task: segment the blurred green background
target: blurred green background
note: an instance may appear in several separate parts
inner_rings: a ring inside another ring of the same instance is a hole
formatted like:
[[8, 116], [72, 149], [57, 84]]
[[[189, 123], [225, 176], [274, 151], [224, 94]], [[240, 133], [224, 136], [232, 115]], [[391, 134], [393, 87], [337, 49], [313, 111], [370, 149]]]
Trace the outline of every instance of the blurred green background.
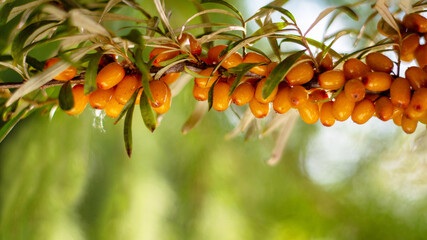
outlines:
[[[290, 138], [284, 155], [277, 166], [271, 167], [266, 164], [274, 145], [273, 137], [247, 141], [242, 136], [227, 141], [223, 138], [236, 124], [232, 113], [209, 112], [201, 124], [186, 135], [181, 135], [181, 127], [191, 113], [195, 103], [191, 93], [193, 85], [189, 84], [173, 101], [171, 110], [167, 113], [156, 131], [151, 134], [144, 126], [138, 110], [134, 114], [133, 131], [134, 148], [132, 158], [128, 159], [124, 149], [122, 130], [123, 122], [115, 126], [111, 119], [103, 117], [88, 108], [80, 117], [71, 117], [58, 110], [51, 120], [48, 115], [33, 114], [18, 124], [0, 145], [0, 240], [29, 239], [59, 239], [63, 240], [108, 239], [289, 239], [427, 239], [427, 139], [424, 126], [420, 126], [415, 134], [408, 136], [391, 123], [385, 123], [372, 119], [366, 125], [358, 126], [350, 122], [340, 123], [329, 129], [317, 124], [310, 126], [299, 120]], [[292, 11], [300, 23], [307, 28], [321, 10], [329, 6], [343, 4], [343, 1], [303, 1], [311, 8], [301, 8], [301, 1], [291, 1], [284, 7]], [[190, 1], [166, 1], [167, 8], [173, 10], [172, 21], [177, 27], [196, 11]], [[267, 2], [239, 1], [231, 1], [247, 18]], [[151, 1], [144, 1], [143, 6], [154, 12]], [[8, 73], [3, 71], [0, 75], [1, 80], [5, 80]], [[116, 29], [121, 26], [111, 22], [110, 28]], [[261, 47], [268, 49], [268, 45], [261, 43]], [[342, 27], [344, 19], [337, 25]]]

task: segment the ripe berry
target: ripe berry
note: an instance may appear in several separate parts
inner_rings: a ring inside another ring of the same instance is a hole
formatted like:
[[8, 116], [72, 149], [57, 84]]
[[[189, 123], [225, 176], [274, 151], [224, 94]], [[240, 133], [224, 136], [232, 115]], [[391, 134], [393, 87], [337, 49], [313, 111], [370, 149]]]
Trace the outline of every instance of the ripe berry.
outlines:
[[124, 106], [123, 104], [118, 103], [114, 97], [112, 97], [106, 106], [104, 110], [107, 116], [114, 118], [118, 117]]
[[114, 98], [121, 104], [126, 104], [132, 96], [136, 89], [141, 85], [141, 81], [140, 78], [134, 75], [129, 75], [124, 77], [122, 81], [116, 86], [114, 94]]
[[336, 98], [333, 104], [333, 115], [337, 121], [344, 121], [348, 119], [351, 115], [355, 106], [355, 102], [351, 99], [347, 98], [344, 92], [340, 92]]
[[[210, 67], [208, 68], [207, 68], [198, 73], [199, 75], [206, 76], [206, 78], [195, 78], [195, 81], [198, 86], [204, 88], [210, 88], [213, 84], [218, 78], [219, 76], [214, 73], [213, 75], [212, 72], [213, 72], [214, 68]], [[210, 76], [212, 74], [212, 76], [211, 78]], [[210, 79], [208, 78], [210, 77]]]
[[333, 102], [331, 101], [321, 104], [320, 111], [320, 120], [323, 126], [331, 127], [335, 122], [336, 121], [334, 116], [333, 115], [332, 110], [333, 112], [333, 103]]
[[196, 84], [194, 84], [193, 90], [193, 94], [194, 98], [198, 101], [204, 101], [208, 99], [209, 90], [211, 89], [207, 88], [204, 88], [200, 87]]
[[317, 102], [325, 100], [329, 98], [329, 97], [326, 91], [321, 89], [315, 89], [311, 91], [309, 95], [309, 101], [313, 102]]
[[375, 111], [374, 103], [368, 99], [364, 99], [356, 104], [353, 111], [351, 115], [352, 121], [358, 124], [363, 124], [367, 122], [374, 115]]
[[393, 62], [386, 56], [380, 53], [375, 52], [373, 53], [369, 53], [366, 57], [366, 62], [367, 64], [373, 71], [378, 72], [390, 73], [392, 71], [393, 67]]
[[344, 62], [343, 69], [346, 79], [353, 79], [366, 76], [369, 72], [371, 72], [370, 68], [364, 63], [358, 59], [352, 58]]
[[202, 48], [199, 42], [198, 41], [192, 34], [188, 33], [184, 33], [177, 39], [180, 45], [181, 49], [184, 49], [192, 53], [190, 54], [198, 56], [201, 54], [202, 50]]
[[67, 114], [72, 115], [77, 115], [81, 114], [84, 110], [89, 100], [89, 96], [85, 95], [84, 94], [84, 85], [80, 84], [77, 84], [79, 85], [75, 85], [72, 89], [72, 92], [74, 103], [73, 107], [69, 110], [66, 111]]
[[89, 99], [89, 103], [92, 108], [97, 109], [104, 109], [110, 100], [114, 93], [115, 89], [113, 88], [105, 90], [101, 89], [98, 89], [90, 94]]
[[179, 55], [179, 50], [176, 50], [168, 48], [155, 48], [150, 52], [149, 57], [150, 59], [155, 58], [154, 62], [153, 60], [153, 65], [157, 67], [162, 67], [160, 63], [171, 59]]
[[231, 97], [229, 96], [230, 86], [228, 83], [224, 82], [219, 82], [214, 86], [213, 93], [213, 102], [212, 107], [217, 111], [225, 111], [229, 106], [231, 101]]
[[273, 108], [276, 112], [281, 114], [285, 113], [289, 111], [291, 107], [290, 96], [291, 87], [284, 85], [279, 85], [279, 89], [275, 98], [273, 102]]
[[332, 70], [333, 68], [333, 60], [330, 54], [329, 53], [324, 56], [322, 60], [322, 58], [323, 52], [317, 53], [316, 60], [319, 66], [321, 72], [325, 71]]
[[149, 84], [153, 99], [154, 100], [149, 102], [151, 102], [151, 106], [155, 108], [161, 107], [166, 101], [167, 99], [167, 95], [169, 94], [170, 90], [167, 84], [166, 85], [163, 81], [155, 80], [154, 80], [149, 82]]
[[289, 85], [293, 86], [296, 85], [300, 85], [304, 84], [308, 82], [313, 78], [314, 74], [314, 70], [311, 64], [307, 62], [303, 62], [303, 63], [297, 65], [290, 70], [286, 76], [286, 79]]
[[408, 134], [410, 134], [416, 131], [418, 121], [410, 118], [404, 115], [403, 115], [401, 123], [401, 126], [404, 132]]
[[406, 108], [404, 110], [404, 115], [412, 119], [416, 120], [420, 119], [424, 116], [425, 112], [423, 111], [417, 111], [411, 104]]
[[153, 107], [153, 109], [156, 113], [160, 114], [164, 114], [165, 113], [170, 109], [171, 105], [171, 98], [172, 100], [171, 92], [170, 88], [166, 85], [167, 87], [167, 91], [166, 98], [164, 104], [159, 107]]
[[259, 102], [264, 103], [268, 103], [273, 101], [277, 93], [278, 89], [278, 87], [274, 88], [274, 89], [270, 95], [266, 98], [263, 98], [262, 93], [266, 79], [265, 78], [263, 79], [257, 83], [256, 89], [255, 92], [255, 97]]
[[427, 65], [427, 44], [425, 44], [417, 47], [414, 54], [418, 64], [418, 66], [422, 68]]
[[345, 82], [345, 76], [343, 71], [339, 70], [330, 70], [319, 75], [318, 80], [321, 87], [321, 88], [329, 90], [336, 90], [344, 86]]
[[[243, 59], [241, 55], [239, 53], [235, 52], [228, 57], [222, 62], [221, 66], [227, 69], [238, 66], [238, 65], [242, 63]], [[222, 58], [221, 59], [222, 61]]]
[[344, 89], [345, 94], [347, 97], [347, 98], [351, 99], [355, 102], [360, 101], [365, 98], [365, 89], [364, 85], [360, 80], [356, 79], [353, 79], [346, 82]]
[[375, 109], [376, 115], [379, 119], [383, 121], [387, 121], [391, 119], [393, 117], [393, 113], [394, 109], [393, 105], [391, 101], [388, 97], [384, 96], [381, 97], [375, 101]]
[[248, 82], [244, 82], [237, 86], [236, 88], [231, 96], [232, 98], [233, 103], [239, 106], [245, 105], [246, 104], [250, 102], [254, 96], [255, 92], [255, 88]]
[[[70, 66], [65, 70], [53, 78], [53, 79], [61, 81], [66, 81], [70, 80], [74, 78], [77, 72], [77, 70], [74, 66]], [[60, 58], [55, 57], [47, 60], [45, 65], [44, 69], [46, 69], [52, 66], [61, 60]]]
[[406, 70], [405, 75], [405, 77], [408, 79], [410, 84], [414, 90], [418, 89], [422, 87], [427, 87], [427, 73], [424, 71], [419, 67], [410, 67]]
[[393, 116], [392, 118], [395, 125], [400, 126], [401, 126], [402, 120], [402, 119], [404, 112], [402, 108], [400, 107], [395, 107], [393, 112]]
[[263, 118], [267, 116], [269, 112], [269, 104], [267, 103], [261, 103], [256, 100], [256, 98], [254, 98], [249, 102], [249, 106], [252, 113], [256, 118]]
[[392, 81], [392, 78], [390, 74], [383, 72], [370, 72], [363, 78], [363, 82], [366, 89], [372, 91], [385, 91], [389, 89], [391, 85]]
[[96, 78], [98, 88], [106, 90], [111, 88], [118, 84], [124, 77], [125, 75], [125, 71], [122, 66], [118, 63], [114, 62], [112, 62], [100, 70]]
[[411, 61], [415, 58], [415, 54], [414, 56], [415, 51], [419, 45], [420, 36], [418, 34], [414, 33], [407, 36], [403, 39], [402, 44], [400, 51], [400, 56], [402, 61], [410, 62]]
[[208, 54], [208, 58], [211, 63], [216, 65], [220, 60], [219, 56], [222, 51], [228, 46], [226, 45], [218, 45], [209, 49]]
[[308, 101], [298, 107], [298, 111], [303, 121], [307, 123], [308, 124], [313, 124], [317, 122], [319, 118], [319, 108], [317, 103], [313, 103]]
[[392, 104], [399, 107], [406, 108], [409, 104], [411, 96], [411, 92], [410, 85], [409, 81], [405, 78], [396, 78], [392, 83], [390, 89], [390, 97]]
[[403, 19], [403, 25], [410, 30], [421, 33], [423, 33], [427, 32], [427, 19], [420, 15], [416, 13], [412, 13], [412, 14], [405, 15]]
[[[262, 55], [254, 52], [247, 53], [243, 60], [243, 63], [263, 63], [261, 62], [269, 63], [270, 61], [269, 59]], [[261, 66], [256, 66], [251, 69], [250, 71], [261, 76], [266, 76], [268, 71], [268, 69], [267, 65], [259, 65]]]
[[169, 85], [175, 82], [179, 77], [181, 73], [180, 72], [176, 72], [174, 73], [170, 73], [166, 74], [159, 79]]
[[291, 105], [293, 108], [297, 108], [301, 105], [307, 102], [308, 102], [308, 94], [305, 88], [301, 86], [295, 86], [291, 88], [289, 95], [289, 97]]
[[415, 91], [412, 96], [410, 103], [410, 107], [419, 112], [423, 112], [427, 111], [427, 88], [420, 88], [416, 90]]

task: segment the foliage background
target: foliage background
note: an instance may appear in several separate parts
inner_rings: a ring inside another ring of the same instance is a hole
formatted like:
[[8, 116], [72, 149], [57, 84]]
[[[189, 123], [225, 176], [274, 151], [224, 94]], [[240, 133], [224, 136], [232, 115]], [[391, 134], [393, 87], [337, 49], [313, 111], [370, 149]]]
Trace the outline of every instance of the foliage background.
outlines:
[[[425, 129], [420, 129], [415, 135], [407, 136], [391, 123], [385, 123], [372, 119], [364, 127], [350, 123], [341, 123], [327, 129], [318, 124], [310, 126], [298, 121], [281, 162], [277, 167], [269, 167], [265, 163], [271, 153], [273, 142], [271, 138], [246, 141], [241, 137], [226, 141], [223, 136], [233, 129], [236, 120], [230, 112], [222, 113], [210, 112], [198, 127], [186, 135], [180, 133], [181, 127], [191, 112], [195, 102], [191, 95], [192, 87], [190, 83], [173, 101], [171, 109], [153, 134], [146, 130], [138, 113], [134, 119], [134, 149], [132, 158], [128, 159], [123, 147], [122, 128], [114, 125], [111, 119], [98, 116], [89, 107], [80, 117], [70, 117], [59, 110], [51, 120], [47, 115], [35, 114], [19, 123], [0, 146], [0, 239], [284, 239], [423, 239], [427, 234], [427, 173]], [[328, 6], [343, 4], [345, 1], [304, 1], [304, 7], [297, 1], [291, 0], [285, 7], [295, 15], [299, 23], [307, 28], [321, 10]], [[196, 11], [190, 1], [166, 1], [168, 9], [173, 9], [172, 22], [179, 26]], [[241, 1], [230, 1], [247, 17], [268, 2]], [[51, 49], [39, 49], [39, 60], [46, 60]], [[10, 71], [1, 70], [0, 80], [14, 78]], [[144, 1], [143, 6], [154, 13], [151, 1]], [[110, 23], [109, 28], [116, 29], [121, 27], [118, 23]], [[340, 43], [344, 46], [353, 44], [347, 38]], [[259, 46], [268, 49], [266, 41]], [[120, 13], [133, 14], [124, 9]]]

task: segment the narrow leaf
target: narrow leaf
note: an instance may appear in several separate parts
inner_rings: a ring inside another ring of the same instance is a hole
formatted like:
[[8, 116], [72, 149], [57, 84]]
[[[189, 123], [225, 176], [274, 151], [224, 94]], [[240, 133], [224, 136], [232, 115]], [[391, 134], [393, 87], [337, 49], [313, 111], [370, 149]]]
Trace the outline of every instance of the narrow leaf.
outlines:
[[375, 8], [384, 20], [386, 22], [398, 33], [399, 37], [401, 36], [400, 34], [400, 30], [395, 18], [393, 16], [389, 10], [384, 0], [378, 0], [375, 5]]
[[202, 75], [199, 74], [191, 70], [186, 66], [184, 68], [185, 72], [196, 78], [206, 78], [206, 76]]
[[128, 40], [136, 44], [137, 44], [142, 47], [145, 45], [145, 42], [142, 36], [141, 32], [135, 29], [132, 29], [128, 34], [120, 38]]
[[123, 0], [109, 0], [103, 11], [103, 12], [98, 22], [101, 23], [105, 14], [109, 12], [113, 7], [122, 1]]
[[277, 11], [281, 13], [287, 17], [295, 24], [296, 24], [296, 21], [294, 17], [291, 12], [286, 9], [285, 9], [281, 7], [269, 5], [265, 6], [261, 9], [272, 9]]
[[221, 0], [202, 0], [201, 2], [202, 4], [207, 3], [215, 3], [220, 4], [227, 7], [237, 14], [242, 22], [244, 21], [243, 18], [243, 17], [239, 10], [231, 4], [225, 1]]
[[126, 103], [119, 115], [116, 119], [114, 123], [115, 124], [116, 124], [123, 118], [130, 108], [133, 108], [134, 105], [139, 91], [142, 91], [142, 89], [140, 88], [136, 90], [131, 97]]
[[142, 54], [142, 50], [140, 47], [136, 47], [138, 48], [135, 51], [135, 64], [138, 68], [142, 75], [142, 84], [144, 91], [144, 95], [145, 95], [151, 100], [153, 100], [153, 97], [149, 86], [149, 82], [152, 78], [151, 74], [150, 73], [149, 68], [145, 62], [143, 60]]
[[84, 92], [85, 96], [91, 93], [97, 89], [97, 85], [96, 80], [97, 73], [99, 62], [103, 54], [103, 52], [99, 51], [96, 52], [98, 53], [93, 54], [90, 59], [85, 74]]
[[230, 88], [229, 95], [230, 97], [246, 73], [250, 71], [253, 67], [265, 64], [265, 63], [260, 62], [262, 63], [242, 63], [235, 67], [230, 68], [228, 71], [231, 73], [236, 74], [236, 77], [232, 84]]
[[83, 12], [81, 9], [74, 9], [69, 12], [70, 20], [71, 24], [74, 26], [84, 29], [89, 32], [91, 33], [95, 33], [103, 36], [110, 37], [109, 33], [103, 26], [92, 19], [85, 14]]
[[184, 124], [181, 131], [184, 134], [188, 133], [191, 130], [199, 124], [208, 111], [209, 107], [206, 101], [198, 101], [195, 108], [190, 116]]
[[156, 120], [154, 112], [151, 106], [145, 93], [145, 88], [141, 95], [140, 104], [141, 115], [143, 119], [145, 126], [152, 132], [155, 130], [156, 126]]
[[160, 18], [163, 23], [166, 27], [170, 33], [172, 37], [172, 39], [176, 40], [176, 36], [174, 31], [170, 24], [169, 20], [167, 16], [164, 8], [160, 0], [153, 0], [156, 8], [159, 14], [160, 14]]
[[129, 158], [131, 157], [132, 151], [132, 121], [134, 109], [135, 102], [133, 101], [128, 111], [127, 112], [124, 125], [124, 139], [126, 151]]
[[352, 9], [347, 6], [341, 6], [337, 7], [331, 7], [324, 10], [320, 13], [316, 19], [304, 34], [305, 37], [311, 29], [319, 22], [325, 17], [333, 11], [336, 10], [338, 10], [346, 13], [348, 16], [357, 21], [358, 20], [358, 16]]
[[6, 122], [0, 129], [0, 143], [2, 142], [7, 135], [12, 129], [22, 118], [30, 109], [30, 107], [26, 107], [15, 116]]
[[182, 59], [184, 59], [188, 57], [190, 55], [186, 54], [181, 54], [171, 59], [164, 61], [160, 62], [159, 65], [163, 67], [171, 64]]
[[275, 67], [267, 78], [262, 92], [262, 97], [267, 98], [279, 84], [280, 82], [286, 75], [291, 69], [296, 61], [304, 54], [305, 50], [303, 50], [295, 53], [291, 55], [286, 58]]
[[208, 110], [210, 110], [212, 108], [213, 104], [213, 100], [214, 88], [219, 79], [219, 78], [217, 79], [216, 80], [210, 88], [208, 94]]
[[255, 118], [250, 109], [248, 108], [245, 112], [243, 116], [240, 120], [239, 124], [229, 133], [225, 136], [225, 139], [231, 139], [235, 137], [242, 132], [244, 132], [250, 125], [253, 120], [255, 120]]
[[66, 111], [72, 109], [74, 105], [74, 101], [73, 97], [71, 84], [70, 81], [68, 81], [64, 84], [63, 84], [60, 90], [59, 97], [59, 105], [62, 110]]

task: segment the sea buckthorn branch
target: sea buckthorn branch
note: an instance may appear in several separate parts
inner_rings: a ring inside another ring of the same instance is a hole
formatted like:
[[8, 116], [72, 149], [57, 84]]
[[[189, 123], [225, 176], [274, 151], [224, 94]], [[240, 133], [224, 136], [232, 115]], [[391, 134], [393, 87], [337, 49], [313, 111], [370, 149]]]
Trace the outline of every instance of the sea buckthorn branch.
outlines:
[[[268, 117], [271, 107], [278, 115], [298, 112], [304, 122], [311, 124], [320, 121], [322, 125], [330, 127], [337, 121], [345, 121], [350, 118], [357, 124], [363, 124], [374, 116], [383, 121], [392, 120], [407, 133], [415, 132], [418, 122], [427, 123], [427, 45], [419, 45], [427, 30], [427, 19], [416, 13], [406, 14], [399, 24], [392, 22], [400, 16], [393, 15], [384, 7], [374, 9], [384, 18], [383, 23], [378, 25], [378, 30], [385, 38], [371, 46], [343, 55], [337, 53], [332, 46], [342, 33], [327, 43], [308, 38], [307, 34], [320, 20], [333, 11], [342, 11], [353, 17], [358, 15], [348, 5], [324, 10], [304, 35], [300, 29], [291, 13], [286, 9], [276, 6], [266, 6], [248, 20], [257, 19], [261, 28], [251, 35], [246, 33], [246, 22], [236, 8], [227, 3], [222, 3], [231, 11], [215, 10], [205, 12], [218, 13], [237, 18], [244, 27], [224, 26], [196, 37], [188, 32], [174, 32], [159, 0], [153, 0], [161, 14], [164, 30], [152, 23], [151, 18], [147, 22], [147, 33], [145, 37], [140, 31], [132, 30], [127, 36], [115, 37], [99, 23], [85, 19], [86, 26], [78, 22], [73, 24], [90, 33], [98, 32], [109, 36], [100, 36], [99, 41], [85, 40], [87, 52], [81, 50], [79, 55], [72, 55], [76, 62], [91, 51], [97, 50], [97, 54], [90, 55], [89, 66], [79, 64], [80, 74], [75, 66], [55, 58], [46, 61], [45, 68], [41, 73], [56, 79], [41, 85], [38, 89], [61, 86], [61, 90], [57, 101], [47, 98], [52, 106], [59, 104], [68, 115], [77, 115], [82, 113], [88, 104], [93, 108], [103, 110], [107, 116], [119, 120], [125, 116], [124, 138], [128, 155], [132, 151], [131, 122], [134, 107], [139, 105], [144, 122], [152, 132], [157, 126], [157, 118], [168, 111], [171, 106], [173, 88], [180, 82], [187, 83], [180, 76], [183, 71], [194, 77], [193, 96], [198, 101], [208, 103], [208, 107], [218, 111], [226, 111], [230, 105], [245, 106], [251, 114], [245, 114], [242, 119], [245, 123], [239, 130], [244, 131], [253, 124], [253, 120]], [[262, 52], [249, 46], [262, 38], [268, 38], [278, 60], [271, 59]], [[0, 89], [24, 88], [34, 81], [35, 76], [21, 83], [0, 83]], [[282, 58], [281, 44], [296, 44], [304, 48]], [[407, 69], [404, 76], [400, 76], [400, 61], [408, 61], [417, 60], [418, 67], [414, 66]], [[285, 16], [277, 23], [271, 22], [270, 13], [261, 21], [264, 11], [277, 11]], [[191, 126], [195, 126], [204, 115], [205, 107], [198, 107], [199, 114], [192, 114]], [[385, 50], [397, 53], [397, 61], [393, 61], [381, 52]], [[215, 40], [229, 40], [229, 45], [218, 44], [208, 48]], [[150, 51], [149, 60], [145, 61], [142, 56], [143, 49]], [[278, 135], [278, 143], [283, 143], [289, 134]], [[277, 120], [274, 126], [287, 127], [284, 122]], [[85, 90], [84, 84], [94, 84], [94, 89]], [[22, 46], [16, 46], [12, 59], [16, 56]], [[207, 23], [193, 27], [217, 26]], [[296, 35], [284, 34], [289, 31], [295, 31]], [[104, 9], [100, 19], [109, 11]], [[191, 24], [181, 29], [192, 29]], [[239, 30], [239, 35], [228, 32]], [[117, 56], [126, 61], [119, 63]], [[276, 148], [275, 153], [283, 152]]]

